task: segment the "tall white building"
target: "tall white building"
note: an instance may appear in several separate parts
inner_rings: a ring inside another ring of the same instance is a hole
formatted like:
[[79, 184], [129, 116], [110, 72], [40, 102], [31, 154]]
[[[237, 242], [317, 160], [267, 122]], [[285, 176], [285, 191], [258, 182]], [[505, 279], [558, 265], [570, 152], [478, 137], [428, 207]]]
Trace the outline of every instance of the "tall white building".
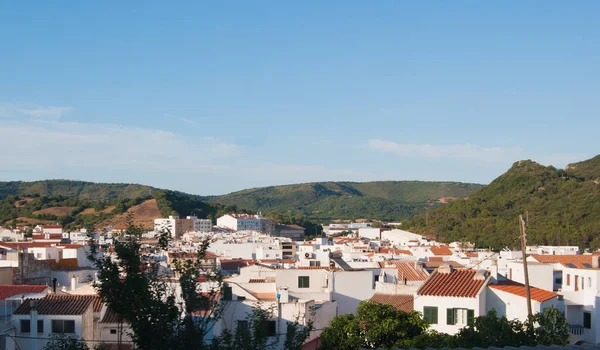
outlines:
[[217, 226], [230, 229], [236, 231], [249, 230], [271, 234], [275, 231], [275, 223], [273, 219], [265, 218], [260, 215], [238, 214], [227, 214], [217, 219]]
[[193, 221], [194, 231], [197, 232], [211, 232], [212, 230], [212, 221], [209, 219], [199, 219], [195, 216], [187, 216], [186, 219], [194, 220]]
[[167, 218], [158, 218], [154, 220], [154, 231], [157, 232], [161, 233], [167, 230], [170, 231], [171, 235], [174, 236], [176, 232], [176, 226], [177, 220], [180, 218], [177, 216], [170, 216]]

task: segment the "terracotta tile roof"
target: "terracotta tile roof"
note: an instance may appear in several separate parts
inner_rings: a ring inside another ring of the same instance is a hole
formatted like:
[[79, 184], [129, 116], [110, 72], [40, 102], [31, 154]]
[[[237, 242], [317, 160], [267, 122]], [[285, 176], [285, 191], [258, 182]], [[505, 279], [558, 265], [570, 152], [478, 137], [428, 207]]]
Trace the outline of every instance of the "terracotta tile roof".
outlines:
[[391, 294], [375, 293], [369, 301], [374, 303], [383, 304], [388, 304], [392, 306], [399, 311], [410, 312], [414, 310], [414, 295], [395, 294]]
[[119, 319], [118, 315], [111, 310], [112, 309], [107, 309], [105, 313], [103, 319], [102, 317], [101, 323], [109, 323], [114, 324], [119, 323]]
[[466, 257], [473, 258], [478, 258], [479, 256], [480, 255], [476, 252], [465, 252]]
[[475, 298], [487, 280], [479, 279], [474, 279], [478, 271], [472, 270], [458, 269], [454, 269], [449, 273], [440, 273], [439, 270], [433, 273], [417, 292], [418, 295], [431, 296], [456, 297], [466, 297]]
[[[526, 290], [525, 285], [512, 281], [502, 281], [495, 284], [490, 285], [487, 287], [498, 290], [522, 297], [526, 299]], [[530, 287], [530, 293], [531, 299], [540, 302], [544, 302], [548, 300], [552, 299], [558, 296], [558, 294], [538, 288], [534, 287]]]
[[416, 262], [402, 261], [387, 261], [385, 262], [380, 262], [379, 265], [382, 268], [396, 268], [398, 272], [398, 279], [403, 281], [404, 277], [407, 281], [422, 281], [426, 280], [429, 275], [424, 269], [415, 266]]
[[414, 254], [408, 250], [404, 250], [398, 249], [393, 251], [393, 254], [398, 255], [407, 255], [411, 256]]
[[249, 293], [257, 299], [259, 300], [266, 301], [275, 301], [277, 300], [276, 295], [276, 293]]
[[266, 279], [249, 279], [249, 283], [266, 283]]
[[442, 246], [438, 247], [430, 247], [429, 249], [434, 255], [439, 256], [449, 256], [453, 255], [452, 251], [447, 247], [445, 246]]
[[95, 298], [93, 302], [93, 311], [96, 312], [101, 312], [103, 305], [102, 301], [100, 298], [100, 297], [95, 296]]
[[41, 293], [50, 288], [46, 285], [0, 285], [0, 300], [4, 300], [11, 297], [24, 295], [25, 294], [36, 294]]
[[[566, 267], [587, 268], [592, 268], [592, 255], [549, 255], [533, 254], [529, 256], [541, 263], [560, 264]], [[569, 266], [568, 264], [572, 264], [574, 266]]]
[[430, 261], [423, 262], [423, 266], [427, 268], [437, 268], [441, 266], [441, 265], [448, 264], [452, 265], [455, 268], [464, 268], [465, 266], [457, 262], [453, 261], [432, 260], [428, 260]]
[[[82, 315], [91, 307], [94, 302], [95, 296], [87, 295], [50, 294], [38, 300], [37, 310], [39, 315]], [[13, 314], [19, 315], [25, 315], [30, 314], [32, 299], [26, 299]]]

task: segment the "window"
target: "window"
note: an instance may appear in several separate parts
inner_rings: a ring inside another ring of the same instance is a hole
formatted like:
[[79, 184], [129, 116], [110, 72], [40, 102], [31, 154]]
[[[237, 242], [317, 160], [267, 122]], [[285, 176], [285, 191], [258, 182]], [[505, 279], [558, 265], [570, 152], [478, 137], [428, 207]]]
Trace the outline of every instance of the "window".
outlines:
[[298, 288], [309, 288], [309, 276], [299, 276], [298, 279]]
[[321, 261], [315, 260], [310, 260], [309, 262], [310, 266], [320, 267], [321, 265]]
[[574, 279], [574, 283], [575, 291], [578, 291], [579, 289], [579, 276], [575, 275]]
[[474, 309], [456, 308], [451, 309], [447, 309], [447, 325], [467, 325], [472, 323], [474, 319]]
[[424, 320], [430, 324], [437, 324], [438, 322], [438, 308], [436, 307], [431, 307], [425, 306], [423, 310], [423, 312]]
[[232, 287], [228, 286], [225, 286], [224, 289], [224, 300], [229, 301], [233, 300], [232, 299]]
[[559, 284], [560, 286], [562, 283], [562, 277], [558, 277], [556, 278], [555, 279], [555, 284]]
[[20, 329], [21, 333], [30, 333], [30, 320], [20, 320]]
[[583, 327], [587, 329], [591, 329], [591, 313], [589, 312], [584, 311], [583, 314]]
[[567, 277], [566, 281], [566, 285], [569, 286], [570, 286], [570, 274], [567, 274], [566, 277]]
[[592, 281], [591, 277], [588, 277], [588, 287], [591, 288], [592, 286]]
[[[31, 325], [30, 320], [20, 320], [20, 329], [21, 333], [30, 333], [31, 331]], [[38, 320], [37, 323], [37, 333], [44, 333], [43, 326], [43, 320]]]
[[52, 329], [52, 333], [75, 333], [75, 321], [73, 320], [53, 320], [51, 321]]
[[237, 300], [239, 301], [243, 301], [247, 299], [246, 298], [245, 296], [237, 296]]
[[110, 329], [110, 334], [117, 334], [117, 330], [115, 329]]
[[239, 332], [243, 332], [248, 330], [248, 321], [246, 320], [238, 320], [237, 323], [237, 331]]
[[269, 337], [274, 336], [276, 336], [276, 321], [267, 321], [267, 334]]

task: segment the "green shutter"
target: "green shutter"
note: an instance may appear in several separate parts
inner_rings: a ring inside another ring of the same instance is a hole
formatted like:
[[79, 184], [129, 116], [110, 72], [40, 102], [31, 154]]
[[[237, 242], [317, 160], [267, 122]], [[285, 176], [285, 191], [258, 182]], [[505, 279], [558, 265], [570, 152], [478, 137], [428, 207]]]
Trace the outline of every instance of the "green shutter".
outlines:
[[446, 308], [447, 314], [447, 325], [453, 325], [455, 324], [454, 315], [454, 309], [450, 308], [448, 308], [447, 310]]
[[467, 312], [467, 323], [468, 325], [472, 325], [474, 321], [474, 310], [472, 309], [468, 309]]

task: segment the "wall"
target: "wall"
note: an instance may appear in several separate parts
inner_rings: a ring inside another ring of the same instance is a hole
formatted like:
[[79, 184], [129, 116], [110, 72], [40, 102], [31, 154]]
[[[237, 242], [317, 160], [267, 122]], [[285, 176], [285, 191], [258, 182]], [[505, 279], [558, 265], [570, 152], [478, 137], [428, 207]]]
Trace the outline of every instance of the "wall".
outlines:
[[[93, 327], [87, 327], [87, 320], [86, 323], [86, 327], [84, 330], [82, 321], [84, 317], [78, 316], [42, 315], [38, 315], [38, 320], [42, 320], [44, 324], [43, 327], [44, 333], [38, 333], [38, 338], [48, 338], [52, 336], [51, 320], [75, 320], [75, 332], [78, 337], [88, 335], [87, 339], [91, 339], [93, 334]], [[33, 350], [38, 349], [42, 349], [46, 344], [48, 340], [42, 339], [33, 340], [28, 338], [32, 335], [29, 333], [20, 333], [20, 320], [25, 319], [30, 321], [30, 315], [12, 315], [13, 323], [15, 330], [16, 339], [18, 346], [17, 348], [24, 349], [29, 349]], [[92, 304], [90, 304], [89, 313], [85, 315], [86, 320], [91, 317], [93, 317]], [[37, 347], [33, 345], [37, 343]]]
[[330, 274], [333, 287], [333, 291], [332, 300], [337, 301], [338, 307], [338, 315], [350, 313], [355, 313], [358, 306], [361, 301], [370, 299], [373, 295], [375, 291], [373, 271], [368, 270], [362, 271], [331, 271]]
[[[330, 282], [325, 269], [288, 269], [284, 270], [276, 270], [276, 281], [277, 291], [281, 287], [287, 287], [289, 292], [290, 297], [294, 297], [299, 299], [314, 300], [330, 300]], [[298, 276], [309, 276], [309, 288], [298, 288]]]
[[[475, 317], [483, 315], [486, 313], [486, 309], [482, 305], [480, 298], [443, 297], [429, 296], [417, 296], [414, 301], [414, 309], [419, 312], [423, 313], [424, 306], [438, 307], [438, 324], [432, 324], [431, 329], [440, 332], [451, 334], [456, 334], [465, 325], [447, 325], [447, 308], [460, 308], [473, 309], [474, 311]], [[486, 294], [484, 292], [480, 294]]]
[[[554, 291], [554, 279], [553, 266], [550, 264], [543, 264], [532, 262], [528, 262], [529, 282], [531, 286], [550, 291]], [[524, 275], [522, 261], [512, 261], [507, 263], [507, 267], [508, 271], [505, 278], [524, 284]]]

